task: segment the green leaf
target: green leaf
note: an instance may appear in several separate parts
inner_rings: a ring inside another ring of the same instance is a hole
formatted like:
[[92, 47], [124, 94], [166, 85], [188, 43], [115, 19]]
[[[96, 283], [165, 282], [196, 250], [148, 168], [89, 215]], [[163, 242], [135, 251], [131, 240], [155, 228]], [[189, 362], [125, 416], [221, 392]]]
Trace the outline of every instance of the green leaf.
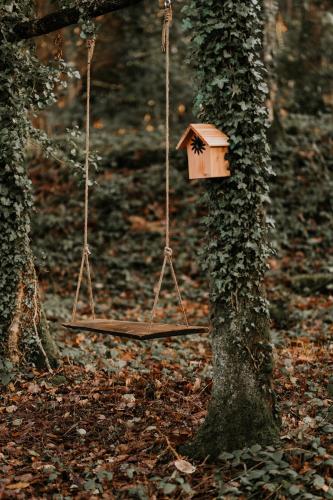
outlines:
[[300, 492], [301, 488], [297, 485], [292, 485], [289, 489], [289, 494], [293, 496], [297, 495]]
[[166, 483], [165, 485], [164, 483], [163, 491], [165, 495], [169, 495], [173, 493], [177, 488], [177, 486], [171, 483]]

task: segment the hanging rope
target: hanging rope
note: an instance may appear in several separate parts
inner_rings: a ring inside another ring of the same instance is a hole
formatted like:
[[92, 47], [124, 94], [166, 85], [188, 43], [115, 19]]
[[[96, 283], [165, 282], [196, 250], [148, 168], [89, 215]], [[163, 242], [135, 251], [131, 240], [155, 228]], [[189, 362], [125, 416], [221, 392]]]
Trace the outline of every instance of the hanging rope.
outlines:
[[165, 128], [166, 132], [166, 182], [165, 186], [166, 204], [166, 218], [165, 222], [166, 230], [165, 241], [164, 258], [160, 275], [157, 285], [155, 295], [153, 307], [151, 313], [150, 324], [153, 323], [156, 312], [167, 264], [170, 266], [172, 276], [177, 293], [179, 303], [184, 319], [186, 325], [189, 326], [186, 312], [174, 268], [172, 259], [173, 251], [170, 245], [170, 26], [172, 22], [172, 7], [171, 0], [165, 0], [164, 9], [164, 19], [162, 33], [162, 50], [165, 54], [166, 58], [165, 76], [166, 108], [165, 112], [166, 116]]
[[83, 244], [81, 264], [78, 279], [72, 314], [72, 321], [75, 321], [77, 312], [77, 308], [84, 270], [86, 268], [89, 299], [90, 308], [93, 317], [95, 320], [95, 310], [92, 285], [90, 265], [89, 260], [90, 252], [88, 244], [88, 223], [89, 201], [89, 170], [90, 148], [90, 106], [91, 84], [91, 66], [95, 45], [95, 39], [91, 39], [87, 41], [87, 86], [86, 109], [86, 124], [85, 147], [85, 188], [84, 211], [84, 227]]

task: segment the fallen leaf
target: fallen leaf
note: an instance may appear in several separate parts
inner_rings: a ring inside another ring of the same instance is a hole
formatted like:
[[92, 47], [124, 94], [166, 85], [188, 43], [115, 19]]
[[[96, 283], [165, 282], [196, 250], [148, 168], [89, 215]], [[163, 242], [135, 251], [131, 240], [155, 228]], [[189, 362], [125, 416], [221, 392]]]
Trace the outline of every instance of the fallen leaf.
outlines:
[[139, 231], [150, 232], [155, 233], [164, 231], [160, 221], [149, 221], [139, 216], [130, 216], [129, 219], [131, 226], [134, 231]]
[[29, 487], [30, 484], [26, 482], [20, 482], [6, 486], [6, 488], [11, 490], [22, 489]]
[[192, 392], [196, 392], [200, 389], [201, 385], [201, 380], [198, 378], [197, 377], [194, 383], [192, 388]]
[[180, 459], [174, 462], [175, 467], [181, 472], [188, 474], [192, 474], [196, 471], [196, 467], [195, 467], [190, 463], [187, 461]]
[[16, 411], [17, 410], [17, 406], [13, 405], [6, 407], [6, 412], [10, 414]]
[[41, 392], [41, 390], [40, 386], [34, 383], [30, 383], [28, 386], [27, 391], [32, 394], [37, 394], [37, 393]]
[[133, 394], [124, 394], [122, 397], [122, 398], [127, 400], [127, 401], [131, 402], [131, 403], [136, 401], [135, 395]]

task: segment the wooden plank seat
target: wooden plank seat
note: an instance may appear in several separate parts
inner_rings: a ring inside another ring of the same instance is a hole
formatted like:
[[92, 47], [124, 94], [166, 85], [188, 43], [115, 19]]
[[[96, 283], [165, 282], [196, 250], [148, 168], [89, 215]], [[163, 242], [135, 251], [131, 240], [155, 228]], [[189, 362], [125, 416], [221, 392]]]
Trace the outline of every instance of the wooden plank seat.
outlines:
[[74, 322], [64, 323], [63, 326], [71, 330], [81, 331], [85, 331], [110, 335], [131, 339], [147, 340], [194, 334], [199, 334], [208, 332], [210, 328], [199, 326], [191, 326], [181, 325], [151, 323], [99, 319], [94, 319], [92, 320], [75, 320]]

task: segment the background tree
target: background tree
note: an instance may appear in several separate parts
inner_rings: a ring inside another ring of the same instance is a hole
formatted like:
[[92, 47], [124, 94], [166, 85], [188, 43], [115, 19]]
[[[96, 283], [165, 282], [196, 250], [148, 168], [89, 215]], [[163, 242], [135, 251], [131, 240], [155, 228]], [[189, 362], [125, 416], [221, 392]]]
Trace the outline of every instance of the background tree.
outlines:
[[[307, 255], [309, 263], [315, 264], [321, 251], [326, 253], [332, 241], [332, 162], [333, 154], [332, 147], [333, 71], [333, 9], [331, 3], [324, 1], [284, 1], [280, 0], [277, 27], [278, 32], [275, 65], [274, 120], [270, 134], [274, 166], [277, 176], [272, 183], [272, 212], [277, 222], [276, 237], [283, 250], [287, 251], [291, 244]], [[318, 268], [325, 272], [329, 269]], [[301, 272], [307, 271], [304, 267]]]
[[207, 220], [208, 244], [206, 252], [207, 270], [210, 277], [213, 333], [214, 384], [208, 416], [189, 450], [194, 455], [215, 457], [221, 450], [236, 449], [255, 443], [269, 444], [277, 437], [277, 421], [274, 394], [271, 384], [273, 364], [269, 330], [269, 315], [263, 282], [270, 250], [267, 238], [269, 223], [266, 219], [264, 208], [268, 200], [268, 181], [271, 174], [268, 143], [266, 137], [267, 122], [265, 72], [261, 61], [263, 33], [263, 2], [227, 1], [214, 1], [204, 4], [196, 0], [188, 3], [186, 25], [191, 36], [193, 49], [190, 60], [196, 71], [198, 86], [196, 108], [200, 120], [214, 123], [230, 136], [230, 157], [232, 176], [227, 180], [210, 181], [206, 197], [209, 208]]

